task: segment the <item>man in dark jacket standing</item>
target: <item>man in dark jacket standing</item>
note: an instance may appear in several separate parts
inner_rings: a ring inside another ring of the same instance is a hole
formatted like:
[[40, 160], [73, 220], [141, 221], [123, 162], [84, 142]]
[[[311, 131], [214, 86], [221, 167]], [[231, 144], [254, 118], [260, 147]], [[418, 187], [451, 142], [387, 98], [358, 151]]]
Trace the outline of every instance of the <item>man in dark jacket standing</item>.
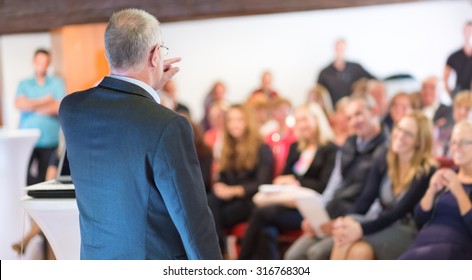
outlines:
[[71, 172], [75, 187], [80, 217], [81, 243], [81, 259], [221, 259], [213, 218], [207, 204], [204, 185], [193, 141], [193, 132], [187, 119], [159, 104], [159, 98], [155, 91], [179, 71], [172, 65], [180, 59], [163, 60], [167, 52], [160, 34], [159, 23], [155, 17], [142, 10], [126, 9], [113, 14], [105, 31], [105, 49], [111, 72], [97, 87], [68, 95], [61, 104], [59, 114], [66, 140]]

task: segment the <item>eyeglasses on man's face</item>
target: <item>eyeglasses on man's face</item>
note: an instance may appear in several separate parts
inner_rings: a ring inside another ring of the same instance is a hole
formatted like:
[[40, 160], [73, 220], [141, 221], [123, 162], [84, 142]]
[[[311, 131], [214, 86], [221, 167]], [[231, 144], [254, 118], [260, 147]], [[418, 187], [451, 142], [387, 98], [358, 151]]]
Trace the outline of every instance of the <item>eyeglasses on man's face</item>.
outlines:
[[449, 147], [452, 147], [463, 148], [472, 144], [472, 140], [453, 140], [449, 142]]
[[157, 44], [151, 49], [151, 53], [152, 52], [156, 50], [157, 47], [161, 53], [162, 56], [167, 56], [169, 52], [169, 48], [166, 46], [162, 44]]
[[167, 56], [169, 52], [169, 48], [166, 46], [162, 44], [158, 44], [157, 46], [158, 46], [162, 56]]

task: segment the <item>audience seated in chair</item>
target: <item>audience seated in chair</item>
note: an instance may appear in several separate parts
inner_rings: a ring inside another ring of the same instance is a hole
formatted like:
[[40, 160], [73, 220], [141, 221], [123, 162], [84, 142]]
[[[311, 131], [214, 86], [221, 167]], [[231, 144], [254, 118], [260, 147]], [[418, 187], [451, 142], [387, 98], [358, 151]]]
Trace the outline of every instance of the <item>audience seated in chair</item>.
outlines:
[[333, 231], [333, 238], [335, 242], [331, 257], [333, 259], [396, 259], [404, 252], [416, 235], [417, 230], [413, 220], [413, 212], [414, 208], [426, 191], [430, 178], [436, 169], [432, 153], [432, 125], [430, 120], [417, 110], [407, 114], [398, 121], [392, 132], [390, 148], [385, 157], [376, 160], [370, 169], [368, 178], [362, 194], [357, 201], [350, 215], [338, 218], [334, 224]]
[[[387, 133], [382, 129], [378, 118], [375, 114], [375, 101], [369, 96], [350, 96], [346, 111], [350, 128], [355, 134], [347, 139], [345, 143], [338, 152], [336, 156], [335, 166], [327, 185], [322, 195], [326, 205], [326, 209], [329, 215], [333, 219], [345, 215], [350, 212], [356, 200], [360, 195], [367, 180], [367, 175], [372, 164], [376, 159], [384, 157], [387, 147]], [[323, 239], [313, 234], [313, 229], [309, 226], [307, 221], [303, 220], [301, 227], [306, 233], [296, 241], [288, 250], [284, 256], [285, 259], [328, 259], [330, 255], [332, 244], [332, 238], [327, 238]], [[330, 235], [331, 221], [321, 227], [326, 235]]]
[[457, 172], [447, 168], [439, 169], [433, 176], [425, 194], [416, 208], [415, 215], [415, 220], [418, 226], [422, 227], [415, 240], [400, 259], [472, 259], [472, 135], [472, 121], [464, 120], [454, 126], [450, 147], [455, 165], [459, 168]]
[[263, 143], [261, 136], [251, 108], [243, 105], [232, 105], [227, 113], [224, 140], [221, 157], [219, 179], [212, 187], [212, 192], [208, 196], [208, 202], [214, 216], [216, 228], [219, 237], [222, 250], [224, 250], [225, 230], [247, 220], [253, 208], [252, 196], [256, 193], [259, 185], [272, 182], [273, 166], [273, 157], [269, 147]]
[[[274, 179], [273, 184], [301, 186], [310, 188], [320, 193], [324, 190], [333, 169], [337, 148], [331, 141], [333, 134], [325, 115], [321, 108], [318, 104], [313, 103], [300, 106], [295, 112], [295, 129], [299, 140], [291, 145], [283, 173]], [[259, 192], [253, 199], [258, 207], [252, 212], [249, 222], [249, 226], [243, 239], [240, 259], [280, 259], [279, 250], [277, 240], [281, 232], [293, 230], [299, 230], [302, 217], [296, 208], [294, 197], [281, 197], [283, 200], [273, 199], [274, 194], [267, 194]]]
[[[283, 173], [274, 179], [273, 183], [279, 185], [301, 186], [313, 189], [321, 193], [324, 189], [334, 166], [335, 156], [337, 148], [331, 141], [333, 134], [325, 115], [319, 105], [314, 103], [304, 105], [298, 108], [295, 113], [296, 124], [295, 129], [299, 140], [291, 145]], [[296, 208], [294, 198], [286, 197], [284, 193], [276, 194], [258, 193], [253, 199], [259, 207], [253, 210], [249, 221], [249, 225], [243, 240], [239, 259], [279, 259], [278, 236], [282, 231], [299, 230], [302, 217]]]

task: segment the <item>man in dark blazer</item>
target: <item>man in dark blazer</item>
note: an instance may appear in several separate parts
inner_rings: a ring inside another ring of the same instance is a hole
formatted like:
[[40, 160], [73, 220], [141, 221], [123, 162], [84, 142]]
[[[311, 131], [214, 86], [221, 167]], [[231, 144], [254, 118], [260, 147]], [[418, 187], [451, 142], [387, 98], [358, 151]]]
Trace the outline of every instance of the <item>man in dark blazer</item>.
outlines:
[[96, 87], [69, 95], [61, 103], [59, 116], [66, 140], [72, 177], [74, 182], [80, 217], [81, 243], [81, 259], [221, 259], [213, 218], [207, 204], [204, 185], [193, 141], [193, 133], [189, 122], [182, 116], [160, 105], [158, 96], [155, 91], [179, 71], [172, 65], [180, 59], [163, 60], [168, 50], [163, 44], [157, 19], [144, 11], [135, 9], [126, 9], [112, 15], [105, 32], [105, 47], [111, 73]]

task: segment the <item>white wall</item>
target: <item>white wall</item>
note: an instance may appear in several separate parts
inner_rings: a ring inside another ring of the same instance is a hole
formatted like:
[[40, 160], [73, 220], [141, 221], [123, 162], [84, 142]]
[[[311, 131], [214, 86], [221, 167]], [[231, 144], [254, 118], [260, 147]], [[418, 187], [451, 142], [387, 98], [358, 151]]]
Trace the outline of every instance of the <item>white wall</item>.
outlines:
[[34, 51], [39, 48], [51, 49], [51, 38], [49, 33], [28, 33], [30, 34], [10, 35], [0, 37], [0, 42], [1, 46], [0, 50], [2, 71], [4, 84], [2, 85], [3, 95], [3, 108], [2, 108], [4, 127], [11, 128], [16, 128], [18, 125], [19, 115], [14, 106], [14, 101], [15, 95], [19, 81], [29, 76], [33, 75], [33, 69], [32, 62]]
[[347, 52], [348, 57], [363, 64], [370, 72], [381, 78], [399, 72], [409, 72], [419, 80], [431, 74], [441, 75], [448, 54], [461, 46], [463, 25], [467, 20], [472, 18], [472, 6], [470, 1], [442, 1], [434, 2], [402, 4], [291, 13], [173, 23], [161, 25], [166, 45], [171, 49], [170, 56], [182, 56], [181, 71], [176, 78], [180, 98], [190, 105], [194, 116], [200, 117], [202, 113], [201, 102], [214, 80], [220, 79], [227, 83], [228, 97], [231, 101], [242, 101], [258, 85], [261, 72], [266, 69], [273, 70], [275, 88], [298, 105], [304, 100], [308, 89], [312, 86], [320, 70], [330, 62], [333, 57], [333, 45], [336, 38], [343, 37], [348, 41]]
[[[258, 84], [261, 72], [267, 69], [273, 71], [275, 88], [298, 105], [304, 100], [308, 89], [312, 86], [320, 70], [330, 62], [333, 56], [333, 42], [341, 36], [348, 41], [348, 58], [361, 63], [371, 72], [380, 78], [399, 72], [407, 72], [420, 79], [432, 74], [441, 76], [447, 56], [462, 45], [462, 29], [465, 22], [472, 18], [472, 6], [470, 1], [460, 0], [402, 4], [303, 12], [192, 21], [162, 24], [162, 31], [166, 44], [170, 49], [170, 56], [181, 56], [184, 60], [180, 63], [181, 71], [176, 78], [180, 99], [190, 107], [195, 118], [199, 119], [202, 115], [203, 98], [215, 80], [223, 80], [227, 85], [228, 99], [233, 102], [243, 101]], [[16, 118], [12, 104], [13, 96], [19, 79], [31, 73], [31, 55], [36, 46], [50, 46], [49, 33], [5, 36], [1, 40], [6, 100], [4, 100], [5, 122], [10, 126], [16, 125]]]

